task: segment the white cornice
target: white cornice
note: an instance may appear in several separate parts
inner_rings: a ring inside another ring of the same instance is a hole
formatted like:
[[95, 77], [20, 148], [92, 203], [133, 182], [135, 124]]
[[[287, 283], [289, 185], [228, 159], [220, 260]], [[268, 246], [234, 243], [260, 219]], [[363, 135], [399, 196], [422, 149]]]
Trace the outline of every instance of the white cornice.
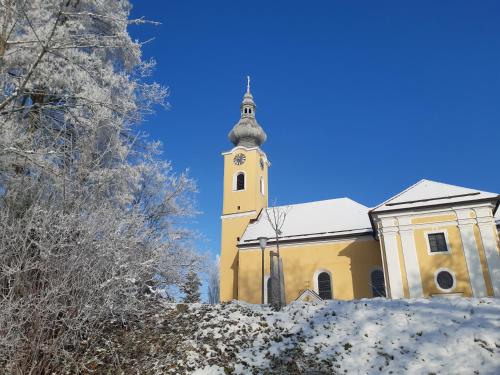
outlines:
[[255, 216], [257, 213], [258, 212], [254, 210], [252, 211], [247, 211], [239, 213], [230, 214], [222, 215], [221, 218], [223, 220], [249, 216]]
[[259, 147], [253, 147], [249, 148], [244, 146], [237, 146], [235, 147], [229, 151], [223, 152], [220, 154], [223, 156], [231, 154], [238, 150], [253, 151], [255, 150], [258, 151], [261, 156], [263, 156], [269, 167], [271, 166], [271, 164], [267, 157], [266, 153]]
[[[360, 234], [355, 236], [349, 237], [343, 237], [324, 239], [319, 238], [313, 239], [293, 240], [293, 242], [288, 242], [282, 239], [280, 241], [280, 248], [301, 247], [312, 244], [342, 243], [346, 243], [372, 241], [374, 239], [372, 234]], [[245, 244], [239, 243], [237, 245], [240, 251], [260, 250], [259, 243], [255, 241]], [[274, 238], [269, 240], [267, 248], [273, 248], [275, 244]]]

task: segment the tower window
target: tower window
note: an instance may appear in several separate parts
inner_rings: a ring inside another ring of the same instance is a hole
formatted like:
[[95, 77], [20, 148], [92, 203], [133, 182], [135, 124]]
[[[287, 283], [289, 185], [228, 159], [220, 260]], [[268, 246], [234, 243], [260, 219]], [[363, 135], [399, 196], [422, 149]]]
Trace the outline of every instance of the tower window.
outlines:
[[331, 278], [328, 272], [321, 272], [318, 276], [318, 293], [321, 298], [325, 300], [332, 299], [332, 291]]
[[252, 109], [249, 109], [249, 113], [251, 114], [252, 113]]
[[263, 196], [265, 194], [264, 183], [264, 179], [262, 176], [260, 179], [260, 191]]
[[246, 189], [245, 188], [245, 177], [244, 173], [240, 173], [237, 175], [236, 182], [236, 189], [237, 191]]
[[378, 269], [371, 272], [371, 285], [373, 297], [386, 297], [386, 295], [384, 277], [383, 271], [379, 269]]
[[244, 111], [245, 115], [247, 112], [247, 108], [245, 108]]

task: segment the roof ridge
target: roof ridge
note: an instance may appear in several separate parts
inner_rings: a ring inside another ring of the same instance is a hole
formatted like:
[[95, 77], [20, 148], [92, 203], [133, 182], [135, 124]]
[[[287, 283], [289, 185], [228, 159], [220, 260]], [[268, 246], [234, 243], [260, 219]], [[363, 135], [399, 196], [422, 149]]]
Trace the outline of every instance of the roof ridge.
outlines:
[[390, 201], [394, 199], [395, 199], [408, 191], [413, 188], [425, 181], [430, 181], [432, 180], [422, 179], [407, 188], [399, 193], [391, 197], [380, 204], [370, 209], [370, 211], [373, 211], [389, 202]]
[[264, 208], [267, 208], [265, 209], [286, 207], [303, 205], [317, 203], [330, 201], [349, 200], [358, 204], [362, 205], [362, 204], [348, 197], [338, 197], [340, 198], [335, 198], [325, 199], [314, 201], [305, 202], [288, 204], [281, 205], [275, 206], [270, 206]]

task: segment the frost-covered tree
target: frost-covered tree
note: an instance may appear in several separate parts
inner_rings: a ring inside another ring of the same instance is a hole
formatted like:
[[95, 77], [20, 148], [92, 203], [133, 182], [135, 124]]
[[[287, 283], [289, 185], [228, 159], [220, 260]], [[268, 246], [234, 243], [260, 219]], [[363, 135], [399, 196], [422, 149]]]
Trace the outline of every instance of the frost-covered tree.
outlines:
[[191, 233], [180, 226], [179, 219], [193, 214], [192, 197], [196, 185], [187, 175], [174, 175], [170, 163], [159, 159], [159, 145], [148, 141], [137, 132], [135, 125], [157, 105], [165, 105], [168, 89], [148, 80], [155, 61], [142, 61], [140, 43], [130, 38], [126, 28], [146, 21], [129, 19], [130, 5], [126, 0], [0, 0], [0, 367], [8, 373], [29, 374], [49, 373], [55, 362], [71, 356], [66, 351], [77, 346], [82, 339], [91, 339], [106, 321], [115, 320], [125, 322], [130, 315], [141, 316], [154, 289], [173, 284], [181, 285], [186, 269], [198, 268], [199, 258], [189, 245]]
[[218, 255], [217, 258], [208, 271], [207, 283], [208, 295], [208, 302], [212, 304], [219, 303], [220, 299], [220, 260]]
[[192, 270], [187, 273], [186, 279], [181, 289], [185, 296], [184, 297], [183, 301], [187, 303], [196, 303], [200, 302], [200, 289], [201, 283], [200, 279], [198, 275], [195, 271]]

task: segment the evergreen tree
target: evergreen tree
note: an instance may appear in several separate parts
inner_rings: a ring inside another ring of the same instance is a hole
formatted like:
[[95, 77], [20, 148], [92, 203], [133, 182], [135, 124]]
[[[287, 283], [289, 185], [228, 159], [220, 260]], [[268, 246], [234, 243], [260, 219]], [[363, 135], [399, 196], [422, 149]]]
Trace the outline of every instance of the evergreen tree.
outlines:
[[200, 302], [200, 288], [201, 284], [199, 276], [193, 271], [189, 271], [186, 277], [186, 280], [182, 287], [182, 291], [185, 293], [184, 302], [189, 303], [196, 303]]

